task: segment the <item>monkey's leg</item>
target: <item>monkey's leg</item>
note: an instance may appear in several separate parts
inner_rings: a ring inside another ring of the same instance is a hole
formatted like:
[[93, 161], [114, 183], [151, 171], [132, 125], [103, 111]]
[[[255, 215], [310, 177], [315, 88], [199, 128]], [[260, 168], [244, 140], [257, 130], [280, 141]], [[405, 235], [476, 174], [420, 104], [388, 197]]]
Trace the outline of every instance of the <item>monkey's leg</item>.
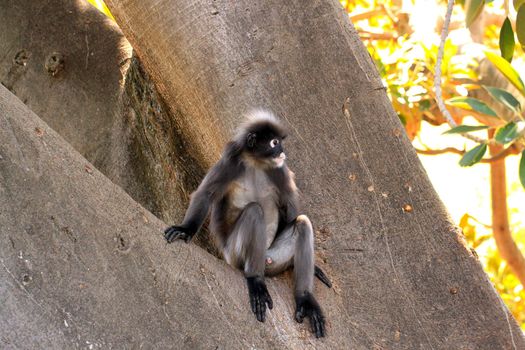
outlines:
[[239, 216], [229, 237], [224, 250], [224, 255], [226, 260], [229, 264], [239, 268], [243, 268], [247, 283], [250, 299], [251, 308], [259, 321], [265, 322], [266, 304], [271, 310], [273, 307], [273, 302], [268, 292], [264, 279], [264, 275], [266, 244], [266, 231], [263, 208], [257, 203], [249, 203], [243, 210]]
[[[293, 265], [294, 258], [296, 247], [297, 236], [295, 229], [295, 224], [294, 224], [282, 230], [283, 231], [272, 244], [266, 255], [266, 265], [265, 274], [269, 276], [276, 275], [284, 271]], [[332, 283], [320, 267], [314, 264], [314, 276], [318, 278], [323, 283], [330, 288], [332, 287]]]
[[313, 231], [312, 226], [308, 217], [304, 215], [299, 215], [294, 224], [285, 228], [284, 230], [271, 245], [266, 254], [266, 269], [265, 271], [267, 275], [275, 275], [285, 270], [293, 265], [294, 269], [295, 295], [302, 294], [313, 291], [314, 263]]
[[310, 318], [310, 323], [312, 331], [317, 337], [323, 337], [325, 334], [325, 321], [322, 311], [313, 294], [314, 262], [314, 241], [312, 224], [306, 215], [299, 215], [296, 220], [294, 226], [285, 229], [275, 241], [267, 252], [266, 267], [267, 274], [275, 274], [286, 269], [293, 263], [294, 267], [294, 273], [296, 310], [295, 315], [297, 322], [302, 323], [305, 316]]

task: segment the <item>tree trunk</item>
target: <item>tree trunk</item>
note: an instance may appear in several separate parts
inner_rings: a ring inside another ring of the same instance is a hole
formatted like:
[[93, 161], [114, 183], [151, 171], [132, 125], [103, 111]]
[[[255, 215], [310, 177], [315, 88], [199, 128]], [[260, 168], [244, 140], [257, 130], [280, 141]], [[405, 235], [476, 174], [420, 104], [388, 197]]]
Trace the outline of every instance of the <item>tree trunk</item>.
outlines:
[[[277, 309], [262, 328], [246, 307], [243, 277], [225, 264], [196, 246], [179, 243], [167, 247], [161, 232], [165, 224], [137, 204], [123, 191], [106, 178], [4, 87], [0, 86], [0, 203], [0, 349], [81, 349], [139, 348], [154, 349], [185, 348], [224, 349], [256, 347], [280, 348], [301, 343], [297, 338], [298, 330], [291, 315], [291, 305], [282, 280], [270, 284]], [[184, 256], [179, 264], [166, 264]]]
[[[131, 56], [131, 47], [116, 24], [85, 1], [59, 0], [0, 0], [0, 82], [16, 95], [95, 166], [136, 200], [158, 217], [165, 220], [181, 220], [189, 194], [203, 175], [203, 169], [186, 153], [182, 140], [176, 133], [176, 128], [170, 126], [176, 118], [169, 114], [153, 85], [137, 59]], [[47, 60], [54, 54], [61, 56], [63, 65], [51, 72], [46, 69]], [[200, 244], [206, 246], [204, 238]]]
[[[42, 1], [20, 0], [0, 0], [0, 81], [5, 86], [57, 131], [82, 154], [93, 162], [97, 167], [101, 167], [108, 156], [109, 137], [114, 121], [115, 112], [126, 70], [125, 64], [131, 55], [131, 48], [119, 29], [114, 23], [86, 2], [66, 0], [46, 0]], [[53, 64], [52, 57], [61, 59], [61, 64]]]
[[387, 97], [375, 67], [338, 2], [323, 0], [282, 2], [278, 1], [195, 2], [151, 0], [133, 1], [109, 0], [108, 5], [170, 108], [180, 114], [177, 124], [190, 145], [194, 156], [208, 166], [216, 161], [222, 146], [246, 111], [255, 107], [267, 108], [282, 116], [292, 133], [287, 145], [291, 166], [296, 172], [307, 214], [311, 216], [318, 230], [316, 252], [336, 284], [335, 292], [317, 288], [329, 319], [329, 337], [318, 346], [360, 348], [508, 348], [524, 346], [523, 335], [495, 292], [477, 260], [465, 245], [461, 233], [451, 222], [417, 158]]
[[[387, 100], [376, 70], [336, 1], [266, 2], [259, 4], [243, 1], [210, 4], [145, 0], [109, 3], [113, 12], [158, 86], [173, 119], [162, 127], [176, 126], [174, 141], [187, 146], [194, 162], [206, 167], [216, 160], [222, 146], [245, 111], [253, 107], [268, 107], [282, 116], [292, 132], [286, 146], [301, 189], [306, 212], [318, 227], [316, 247], [319, 262], [334, 280], [334, 290], [316, 284], [316, 291], [328, 317], [328, 338], [313, 340], [306, 327], [293, 321], [293, 301], [287, 276], [270, 279], [269, 288], [276, 304], [265, 324], [257, 322], [249, 309], [242, 275], [190, 243], [164, 244], [160, 230], [165, 226], [99, 173], [9, 93], [0, 86], [0, 276], [0, 344], [8, 348], [133, 347], [158, 348], [259, 348], [446, 349], [455, 348], [476, 349], [523, 348], [525, 344], [522, 334], [444, 210]], [[137, 113], [137, 123], [155, 122], [153, 115]], [[167, 131], [161, 127], [141, 140], [151, 140]], [[139, 149], [160, 149], [142, 143]]]

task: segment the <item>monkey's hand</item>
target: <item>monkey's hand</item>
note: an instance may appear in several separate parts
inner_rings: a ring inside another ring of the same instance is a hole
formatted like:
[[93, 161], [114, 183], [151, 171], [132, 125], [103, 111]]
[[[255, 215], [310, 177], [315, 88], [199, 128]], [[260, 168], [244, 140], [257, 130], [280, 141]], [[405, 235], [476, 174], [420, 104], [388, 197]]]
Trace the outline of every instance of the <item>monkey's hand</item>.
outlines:
[[187, 243], [189, 242], [194, 235], [194, 232], [192, 232], [187, 228], [183, 226], [170, 226], [164, 231], [164, 235], [168, 243], [170, 243], [177, 239], [179, 239], [183, 240]]
[[273, 302], [271, 297], [269, 294], [263, 278], [261, 277], [246, 277], [249, 294], [251, 308], [256, 317], [258, 321], [263, 322], [265, 321], [266, 307], [266, 303], [269, 309], [273, 309]]
[[325, 321], [324, 316], [320, 307], [314, 296], [310, 292], [305, 292], [303, 295], [296, 297], [296, 307], [295, 318], [297, 322], [302, 323], [304, 318], [309, 316], [310, 320], [311, 331], [315, 334], [316, 338], [324, 337], [326, 332], [325, 327]]

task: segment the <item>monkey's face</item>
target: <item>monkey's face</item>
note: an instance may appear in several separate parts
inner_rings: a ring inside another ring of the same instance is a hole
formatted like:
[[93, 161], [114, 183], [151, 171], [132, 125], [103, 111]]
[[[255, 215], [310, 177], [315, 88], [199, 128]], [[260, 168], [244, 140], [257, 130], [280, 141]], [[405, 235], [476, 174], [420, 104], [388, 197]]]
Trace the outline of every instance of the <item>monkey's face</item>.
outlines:
[[250, 132], [247, 136], [247, 149], [250, 155], [256, 159], [265, 163], [273, 167], [282, 167], [286, 158], [283, 147], [282, 142], [285, 136], [269, 131], [264, 132]]

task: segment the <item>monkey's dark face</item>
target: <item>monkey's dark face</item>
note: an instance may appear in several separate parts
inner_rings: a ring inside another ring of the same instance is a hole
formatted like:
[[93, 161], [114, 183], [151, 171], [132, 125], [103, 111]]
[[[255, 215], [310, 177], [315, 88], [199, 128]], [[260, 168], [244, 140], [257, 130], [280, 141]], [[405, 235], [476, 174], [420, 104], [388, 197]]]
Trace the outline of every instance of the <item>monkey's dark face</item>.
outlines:
[[286, 157], [284, 151], [282, 142], [286, 135], [281, 130], [277, 130], [270, 125], [264, 125], [264, 124], [249, 131], [246, 138], [246, 148], [249, 154], [256, 159], [275, 167], [282, 167]]

